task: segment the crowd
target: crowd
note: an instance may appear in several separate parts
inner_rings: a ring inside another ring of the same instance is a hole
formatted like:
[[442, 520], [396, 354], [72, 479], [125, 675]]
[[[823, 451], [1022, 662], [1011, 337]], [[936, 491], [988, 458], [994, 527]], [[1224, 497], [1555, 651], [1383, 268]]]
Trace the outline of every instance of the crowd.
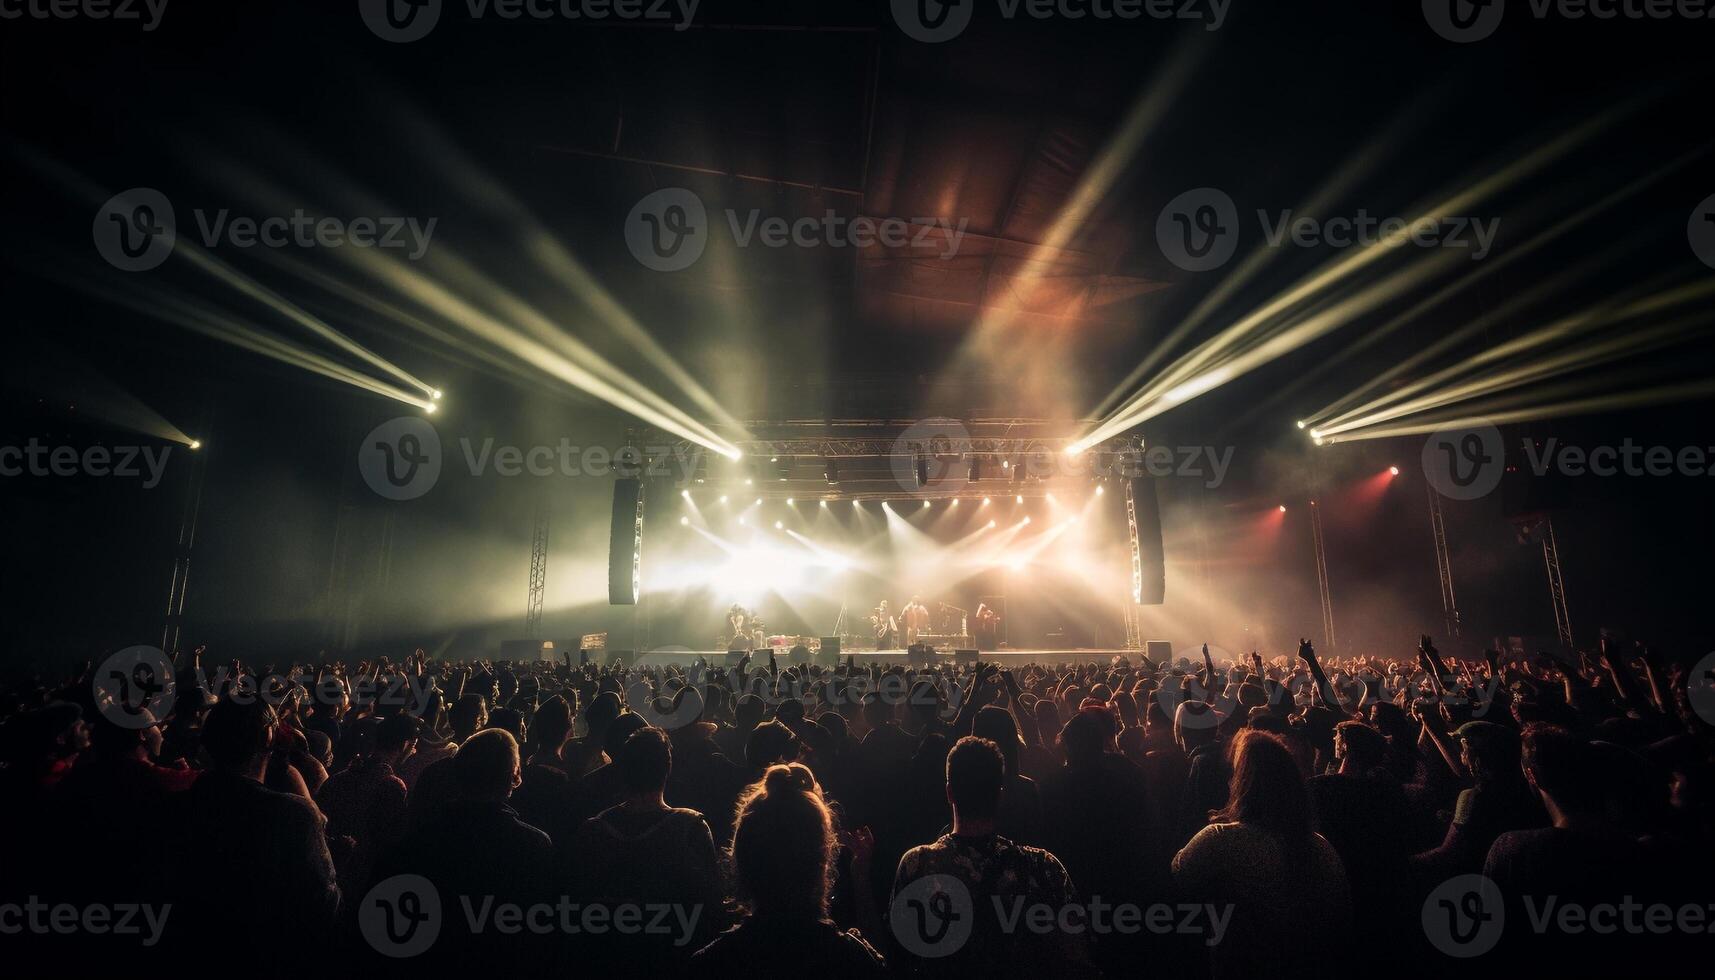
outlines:
[[1218, 663], [1208, 650], [1161, 664], [1133, 655], [1102, 663], [896, 666], [733, 655], [724, 664], [452, 663], [415, 655], [353, 664], [209, 665], [200, 649], [170, 666], [173, 682], [113, 689], [92, 666], [68, 678], [20, 678], [0, 686], [0, 949], [77, 974], [108, 965], [141, 977], [225, 967], [262, 975], [347, 976], [388, 968], [488, 977], [514, 971], [686, 976], [1158, 976], [1515, 975], [1527, 968], [1584, 974], [1633, 966], [1666, 950], [1707, 961], [1715, 920], [1711, 789], [1712, 733], [1703, 678], [1643, 647], [1607, 639], [1590, 654], [1448, 658], [1426, 637], [1404, 656], [1320, 657], [1307, 642], [1293, 655]]

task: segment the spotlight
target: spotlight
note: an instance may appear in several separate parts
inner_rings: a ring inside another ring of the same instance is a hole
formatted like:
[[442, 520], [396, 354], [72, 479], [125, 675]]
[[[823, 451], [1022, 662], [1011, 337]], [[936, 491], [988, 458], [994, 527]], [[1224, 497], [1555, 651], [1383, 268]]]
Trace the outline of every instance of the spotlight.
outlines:
[[992, 529], [992, 528], [996, 527], [996, 521], [991, 519], [988, 523], [987, 527]]
[[691, 496], [689, 489], [682, 489], [681, 494], [682, 498], [689, 500]]
[[822, 509], [826, 509], [828, 506], [828, 500], [822, 500], [818, 503]]
[[719, 502], [724, 504], [728, 502], [728, 495], [723, 495], [719, 497]]
[[427, 414], [432, 414], [436, 412], [438, 407], [435, 403], [431, 402], [424, 406], [424, 409]]
[[1400, 470], [1398, 466], [1390, 466], [1389, 471], [1390, 475], [1394, 476], [1398, 476], [1400, 474]]
[[762, 505], [762, 498], [759, 497], [754, 500], [755, 505]]
[[1287, 511], [1286, 505], [1280, 504], [1277, 508], [1279, 512], [1283, 513]]
[[682, 516], [680, 519], [680, 525], [688, 525], [689, 521], [688, 516]]
[[1310, 429], [1309, 432], [1310, 436], [1314, 439], [1321, 439], [1321, 432], [1316, 429]]
[[1032, 521], [1031, 517], [1027, 516], [1020, 522], [1025, 525], [1029, 525]]
[[783, 529], [783, 522], [777, 520], [774, 525], [777, 530]]
[[794, 503], [794, 498], [786, 498], [786, 504], [791, 507]]
[[1021, 494], [1015, 497], [1015, 503], [1021, 504], [1025, 501]]
[[957, 497], [951, 500], [949, 507], [957, 507], [960, 501]]
[[430, 398], [437, 401], [442, 398], [442, 391], [438, 389], [433, 389], [430, 393]]
[[202, 441], [193, 438], [189, 444], [189, 448], [192, 450], [199, 450], [202, 446]]
[[1104, 486], [1098, 484], [1095, 489], [1095, 494], [1098, 496], [1102, 496], [1104, 493]]
[[922, 503], [922, 509], [928, 509], [931, 505], [930, 501], [924, 500]]
[[753, 485], [753, 478], [746, 478], [744, 482], [747, 486]]
[[776, 463], [780, 460], [778, 456], [774, 456], [770, 458], [770, 463]]
[[990, 503], [990, 498], [986, 497], [982, 497], [981, 506], [988, 506]]
[[1306, 426], [1306, 422], [1302, 420], [1296, 421], [1296, 428], [1303, 430]]

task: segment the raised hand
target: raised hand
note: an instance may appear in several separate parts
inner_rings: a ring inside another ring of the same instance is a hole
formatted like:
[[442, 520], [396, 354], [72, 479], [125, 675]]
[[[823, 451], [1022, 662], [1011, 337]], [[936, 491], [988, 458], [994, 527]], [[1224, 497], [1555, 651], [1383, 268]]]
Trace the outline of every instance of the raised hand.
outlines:
[[1298, 650], [1298, 656], [1307, 663], [1315, 663], [1316, 657], [1313, 645], [1308, 639], [1301, 638]]

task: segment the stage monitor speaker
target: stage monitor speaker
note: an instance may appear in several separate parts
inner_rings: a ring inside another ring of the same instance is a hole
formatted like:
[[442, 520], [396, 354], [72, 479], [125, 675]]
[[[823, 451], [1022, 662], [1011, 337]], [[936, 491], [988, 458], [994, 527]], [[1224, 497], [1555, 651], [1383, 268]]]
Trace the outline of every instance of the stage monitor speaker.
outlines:
[[1145, 653], [1148, 659], [1159, 666], [1173, 660], [1173, 649], [1170, 641], [1150, 640], [1145, 643]]
[[1162, 528], [1156, 482], [1154, 476], [1142, 476], [1129, 481], [1128, 503], [1135, 532], [1133, 542], [1133, 579], [1134, 597], [1141, 605], [1161, 605], [1165, 597], [1165, 561]]
[[837, 664], [841, 655], [841, 638], [837, 636], [820, 637], [819, 653], [817, 658], [818, 662], [829, 665]]
[[634, 652], [630, 650], [608, 650], [606, 654], [605, 666], [630, 668], [634, 661]]
[[640, 571], [643, 525], [643, 486], [639, 479], [617, 479], [614, 486], [609, 561], [609, 600], [611, 605], [636, 605], [640, 592]]
[[911, 644], [907, 652], [907, 662], [910, 667], [926, 667], [930, 665], [933, 654], [932, 648], [925, 644]]
[[731, 670], [737, 669], [742, 663], [749, 652], [741, 649], [735, 650], [729, 649], [725, 654], [724, 664], [726, 669]]
[[978, 661], [979, 652], [974, 649], [957, 649], [954, 653], [954, 662], [956, 666], [974, 666]]

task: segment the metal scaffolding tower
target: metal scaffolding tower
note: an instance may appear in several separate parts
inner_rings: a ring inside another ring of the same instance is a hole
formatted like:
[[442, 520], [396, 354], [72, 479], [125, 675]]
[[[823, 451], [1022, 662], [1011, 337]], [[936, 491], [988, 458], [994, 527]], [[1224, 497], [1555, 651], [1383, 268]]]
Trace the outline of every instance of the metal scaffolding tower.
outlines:
[[526, 637], [539, 640], [545, 595], [545, 583], [549, 534], [549, 521], [547, 499], [545, 495], [538, 499], [534, 512], [526, 623]]
[[187, 486], [179, 533], [175, 545], [174, 561], [167, 605], [165, 611], [161, 649], [170, 656], [177, 654], [181, 643], [183, 619], [191, 560], [195, 539], [206, 470], [206, 454], [193, 450], [193, 461]]
[[1544, 516], [1542, 543], [1551, 599], [1555, 615], [1558, 638], [1563, 648], [1569, 651], [1574, 650], [1572, 631], [1555, 535], [1551, 519]]
[[1460, 638], [1461, 630], [1460, 616], [1457, 610], [1442, 508], [1438, 491], [1431, 483], [1427, 488], [1431, 526], [1445, 621], [1446, 635], [1456, 639]]
[[1336, 645], [1330, 586], [1327, 568], [1325, 544], [1320, 512], [1315, 499], [1310, 501], [1310, 516], [1324, 627], [1324, 641], [1328, 650], [1333, 651]]

